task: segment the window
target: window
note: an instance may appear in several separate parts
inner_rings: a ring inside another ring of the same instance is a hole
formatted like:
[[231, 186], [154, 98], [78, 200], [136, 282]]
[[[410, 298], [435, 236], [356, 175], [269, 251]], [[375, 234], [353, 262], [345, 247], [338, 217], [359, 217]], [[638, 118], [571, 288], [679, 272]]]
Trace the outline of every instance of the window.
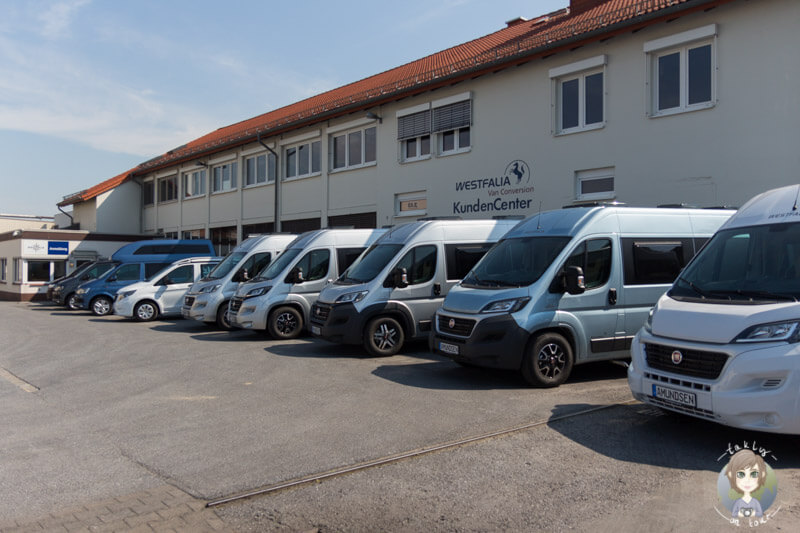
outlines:
[[50, 261], [38, 261], [28, 260], [28, 282], [46, 282], [50, 281]]
[[155, 187], [153, 181], [148, 181], [143, 183], [143, 205], [147, 206], [149, 205], [153, 205], [155, 197], [154, 195]]
[[237, 162], [231, 162], [213, 168], [212, 173], [212, 192], [220, 192], [234, 190], [237, 188], [237, 182], [238, 166]]
[[170, 176], [172, 177], [163, 178], [158, 180], [158, 199], [159, 203], [174, 201], [178, 199], [178, 187], [177, 176]]
[[669, 284], [673, 283], [683, 268], [692, 257], [695, 245], [691, 239], [644, 239], [624, 238], [621, 243], [623, 248], [624, 280], [624, 285]]
[[182, 239], [186, 240], [199, 239], [205, 239], [205, 230], [201, 229], [195, 230], [186, 230], [182, 231]]
[[13, 278], [14, 283], [22, 283], [22, 258], [13, 258], [13, 271], [14, 269]]
[[6, 282], [7, 274], [7, 258], [1, 258], [0, 261], [0, 282]]
[[357, 248], [337, 248], [337, 264], [340, 272], [344, 272], [364, 251], [367, 248], [361, 247]]
[[467, 99], [433, 108], [432, 121], [432, 131], [437, 134], [439, 153], [443, 155], [468, 151], [471, 145], [471, 100]]
[[489, 243], [473, 243], [471, 244], [446, 244], [445, 251], [447, 274], [447, 280], [462, 280], [472, 268], [485, 254], [493, 244]]
[[395, 195], [395, 216], [421, 216], [427, 214], [427, 204], [426, 191], [415, 192]]
[[615, 167], [608, 167], [606, 168], [578, 171], [576, 173], [576, 201], [587, 201], [609, 199], [615, 199]]
[[194, 269], [193, 265], [184, 265], [173, 270], [164, 276], [158, 283], [160, 285], [169, 285], [186, 283], [190, 283], [194, 281]]
[[205, 169], [183, 173], [182, 177], [184, 196], [185, 198], [189, 198], [203, 196], [206, 194], [206, 170]]
[[657, 116], [708, 108], [714, 106], [715, 94], [715, 57], [714, 52], [716, 32], [716, 24], [645, 43], [644, 50], [648, 55], [651, 116]]
[[300, 268], [303, 274], [304, 281], [313, 281], [325, 278], [329, 270], [330, 258], [330, 252], [325, 248], [320, 250], [313, 250], [307, 254], [297, 263], [295, 268]]
[[141, 265], [138, 263], [131, 263], [119, 267], [116, 272], [111, 275], [117, 280], [115, 281], [137, 281], [140, 279], [140, 275]]
[[271, 260], [271, 253], [267, 252], [252, 254], [239, 269], [234, 277], [234, 281], [246, 281], [256, 276], [270, 264]]
[[585, 286], [587, 290], [603, 286], [608, 280], [610, 276], [612, 258], [611, 251], [611, 241], [608, 239], [596, 239], [585, 241], [580, 244], [567, 260], [564, 266], [576, 266], [582, 268], [584, 275]]
[[424, 283], [432, 280], [436, 270], [436, 246], [430, 245], [425, 245], [412, 248], [397, 264], [397, 268], [405, 268], [407, 273], [408, 285], [414, 285]]
[[249, 186], [267, 183], [274, 183], [277, 172], [277, 160], [274, 154], [269, 153], [247, 158], [245, 161], [245, 186]]
[[429, 109], [398, 117], [398, 139], [401, 144], [401, 161], [414, 161], [429, 158], [431, 153], [431, 113]]
[[287, 148], [285, 149], [285, 158], [286, 162], [284, 179], [307, 176], [321, 172], [321, 141], [315, 141], [313, 142]]
[[598, 128], [604, 126], [604, 72], [606, 61], [606, 55], [601, 55], [550, 70], [550, 76], [554, 83], [555, 91], [555, 133], [564, 134]]
[[376, 128], [375, 126], [360, 130], [352, 131], [339, 135], [333, 136], [331, 142], [331, 148], [332, 168], [336, 170], [362, 167], [376, 162]]

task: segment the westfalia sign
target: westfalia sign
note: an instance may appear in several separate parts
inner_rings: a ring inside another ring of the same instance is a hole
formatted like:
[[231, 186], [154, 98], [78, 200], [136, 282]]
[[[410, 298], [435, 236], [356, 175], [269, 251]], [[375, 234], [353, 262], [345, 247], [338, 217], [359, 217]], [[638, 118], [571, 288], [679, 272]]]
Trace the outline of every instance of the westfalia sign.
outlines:
[[458, 181], [455, 185], [456, 192], [466, 192], [477, 191], [477, 197], [453, 202], [453, 213], [458, 215], [462, 214], [477, 213], [487, 214], [529, 209], [533, 200], [532, 195], [534, 191], [529, 166], [522, 159], [510, 162], [502, 176]]

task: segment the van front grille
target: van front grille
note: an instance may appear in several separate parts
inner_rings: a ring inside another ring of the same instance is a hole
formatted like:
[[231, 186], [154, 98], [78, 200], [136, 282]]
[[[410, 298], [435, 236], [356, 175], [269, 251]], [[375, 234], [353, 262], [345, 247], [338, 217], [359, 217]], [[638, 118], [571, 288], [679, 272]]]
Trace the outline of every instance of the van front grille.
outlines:
[[678, 348], [648, 343], [644, 345], [648, 367], [672, 373], [707, 379], [717, 379], [728, 359], [728, 355], [721, 352], [710, 352], [699, 350]]
[[184, 304], [186, 307], [190, 307], [192, 306], [195, 299], [195, 297], [193, 296], [186, 296], [184, 300]]
[[235, 297], [230, 300], [229, 307], [229, 311], [234, 313], [238, 312], [241, 307], [243, 300], [243, 298], [239, 297]]
[[442, 333], [466, 337], [470, 336], [476, 323], [475, 319], [465, 319], [447, 316], [439, 313], [438, 318], [438, 330]]

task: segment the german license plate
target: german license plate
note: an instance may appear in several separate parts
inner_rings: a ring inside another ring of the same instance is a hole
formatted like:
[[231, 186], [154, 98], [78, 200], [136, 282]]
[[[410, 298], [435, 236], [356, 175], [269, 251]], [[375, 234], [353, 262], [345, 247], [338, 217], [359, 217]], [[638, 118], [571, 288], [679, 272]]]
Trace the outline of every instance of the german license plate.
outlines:
[[686, 406], [695, 407], [697, 406], [697, 398], [695, 393], [687, 392], [674, 389], [655, 384], [653, 384], [652, 395], [656, 398], [672, 403]]
[[460, 346], [444, 342], [439, 342], [439, 351], [449, 354], [458, 355], [459, 353], [459, 347]]
[[311, 329], [312, 334], [319, 335], [321, 334], [321, 328], [317, 326], [312, 326]]

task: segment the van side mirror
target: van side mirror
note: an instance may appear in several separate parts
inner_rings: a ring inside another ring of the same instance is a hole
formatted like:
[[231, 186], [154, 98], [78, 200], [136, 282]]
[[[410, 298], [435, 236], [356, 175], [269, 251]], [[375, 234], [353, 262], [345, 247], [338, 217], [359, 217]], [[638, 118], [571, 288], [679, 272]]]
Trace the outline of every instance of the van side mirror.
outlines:
[[81, 276], [80, 280], [83, 281], [89, 280], [90, 279], [88, 274]]
[[408, 281], [407, 268], [398, 268], [393, 271], [393, 276], [392, 278], [394, 287], [401, 288], [405, 288], [409, 285]]
[[305, 281], [302, 268], [298, 267], [294, 267], [290, 272], [288, 276], [288, 282], [295, 284], [302, 283]]
[[107, 279], [108, 282], [112, 282], [117, 281], [117, 279], [116, 275], [113, 275], [108, 278]]
[[583, 270], [581, 267], [575, 266], [569, 266], [565, 268], [564, 277], [564, 287], [568, 293], [573, 295], [582, 294], [585, 290], [585, 280]]

